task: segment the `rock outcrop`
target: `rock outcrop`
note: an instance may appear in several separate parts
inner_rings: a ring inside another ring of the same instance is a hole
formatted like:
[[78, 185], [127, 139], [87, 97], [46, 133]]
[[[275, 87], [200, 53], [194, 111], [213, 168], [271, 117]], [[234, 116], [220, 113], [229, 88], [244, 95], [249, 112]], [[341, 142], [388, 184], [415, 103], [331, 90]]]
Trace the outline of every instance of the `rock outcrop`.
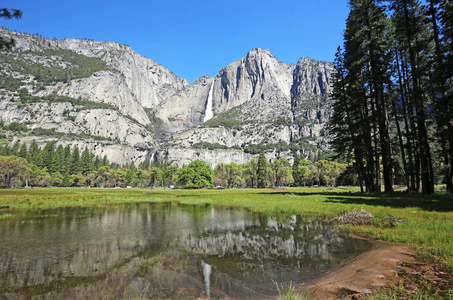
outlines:
[[[270, 159], [280, 156], [291, 158], [293, 152], [307, 153], [319, 149], [325, 150], [328, 146], [326, 125], [331, 116], [329, 96], [331, 89], [331, 75], [334, 70], [331, 63], [301, 58], [296, 65], [280, 62], [269, 51], [258, 48], [252, 50], [244, 57], [221, 69], [215, 77], [203, 76], [190, 85], [159, 64], [134, 52], [129, 46], [110, 42], [98, 42], [90, 40], [62, 39], [47, 39], [39, 36], [13, 32], [0, 27], [0, 35], [12, 37], [17, 40], [17, 47], [11, 52], [0, 52], [0, 109], [0, 121], [6, 124], [14, 122], [25, 124], [29, 132], [15, 138], [24, 140], [35, 138], [40, 141], [55, 138], [61, 143], [69, 143], [81, 148], [86, 146], [100, 154], [108, 154], [110, 160], [121, 164], [133, 162], [137, 164], [151, 157], [180, 165], [186, 164], [195, 159], [203, 159], [213, 166], [220, 162], [244, 163], [264, 150]], [[213, 118], [205, 122], [208, 109]]]
[[169, 131], [176, 131], [195, 125], [200, 124], [205, 111], [206, 103], [211, 85], [214, 79], [208, 76], [205, 76], [200, 78], [193, 83], [161, 103], [157, 109], [157, 115], [166, 125]]
[[[92, 148], [90, 144], [97, 143], [101, 149], [96, 152], [107, 154], [110, 160], [121, 164], [132, 161], [139, 163], [147, 157], [149, 150], [158, 147], [154, 132], [149, 130], [151, 123], [147, 111], [153, 110], [164, 100], [188, 85], [187, 80], [179, 78], [167, 69], [150, 59], [137, 54], [128, 46], [110, 42], [99, 42], [88, 40], [65, 39], [61, 40], [47, 39], [34, 35], [12, 32], [0, 27], [0, 35], [14, 38], [18, 43], [13, 51], [2, 53], [2, 76], [16, 79], [18, 83], [13, 89], [3, 80], [3, 96], [0, 102], [1, 110], [0, 121], [7, 124], [12, 122], [27, 123], [30, 130], [40, 128], [45, 130], [46, 136], [37, 136], [41, 142], [55, 131], [60, 143], [70, 143], [78, 146]], [[93, 71], [82, 69], [86, 74], [77, 77], [72, 74], [82, 67], [80, 59], [97, 57], [98, 61], [88, 61], [88, 70], [93, 63], [105, 63]], [[60, 74], [67, 74], [67, 78], [51, 80], [46, 72]], [[18, 96], [21, 88], [26, 90], [32, 99], [27, 101]], [[117, 146], [107, 146], [105, 141]]]
[[[213, 80], [213, 111], [216, 118], [201, 125], [197, 125], [203, 114], [199, 111], [201, 104], [197, 108], [197, 117], [190, 128], [189, 110], [179, 110], [178, 117], [186, 121], [182, 127], [188, 128], [174, 134], [165, 149], [170, 153], [180, 153], [176, 155], [168, 155], [170, 162], [182, 164], [194, 157], [192, 153], [198, 153], [197, 157], [215, 165], [220, 162], [231, 162], [244, 163], [261, 151], [265, 151], [269, 159], [284, 155], [291, 160], [293, 152], [308, 154], [319, 149], [326, 150], [328, 146], [327, 131], [327, 123], [331, 116], [331, 105], [329, 98], [331, 87], [330, 77], [334, 69], [332, 63], [315, 61], [307, 58], [301, 58], [295, 66], [280, 62], [267, 50], [257, 49], [252, 50], [243, 58], [222, 69]], [[199, 102], [205, 101], [208, 95], [209, 83], [205, 83]], [[180, 126], [176, 119], [162, 118], [171, 126]], [[235, 154], [238, 150], [248, 152], [240, 158]]]

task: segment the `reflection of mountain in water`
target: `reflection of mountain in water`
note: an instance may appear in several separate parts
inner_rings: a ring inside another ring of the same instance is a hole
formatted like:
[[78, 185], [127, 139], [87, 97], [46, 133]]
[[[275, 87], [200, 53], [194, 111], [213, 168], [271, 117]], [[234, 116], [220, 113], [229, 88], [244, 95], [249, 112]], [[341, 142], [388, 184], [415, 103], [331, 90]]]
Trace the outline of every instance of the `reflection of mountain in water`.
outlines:
[[338, 230], [328, 226], [324, 223], [316, 220], [299, 227], [292, 227], [286, 230], [284, 224], [278, 224], [273, 217], [264, 230], [259, 226], [249, 226], [244, 230], [236, 231], [228, 230], [224, 232], [214, 233], [206, 233], [201, 236], [192, 233], [180, 235], [178, 241], [179, 245], [191, 250], [193, 253], [208, 255], [214, 255], [222, 257], [227, 256], [240, 256], [247, 259], [294, 259], [303, 260], [307, 259], [314, 260], [328, 260], [332, 258], [331, 251], [334, 251], [343, 244], [345, 235]]
[[259, 298], [271, 295], [276, 291], [272, 280], [279, 282], [303, 282], [310, 278], [314, 278], [346, 257], [365, 248], [367, 243], [353, 238], [335, 228], [330, 224], [317, 219], [305, 220], [299, 216], [293, 216], [285, 218], [268, 217], [261, 214], [256, 221], [244, 224], [224, 223], [213, 230], [206, 228], [201, 232], [195, 232], [185, 231], [174, 239], [171, 244], [177, 247], [188, 250], [192, 253], [203, 256], [212, 267], [210, 290], [219, 297], [224, 297], [223, 291], [228, 291], [227, 296]]
[[254, 273], [248, 279], [247, 288], [276, 293], [269, 280], [295, 280], [291, 276], [309, 277], [308, 273], [316, 272], [348, 254], [367, 248], [364, 244], [318, 220], [304, 221], [301, 217], [275, 218], [259, 215], [254, 215], [228, 208], [218, 209], [202, 206], [159, 205], [141, 204], [102, 209], [72, 208], [22, 214], [19, 218], [0, 221], [0, 294], [12, 299], [21, 296], [45, 295], [59, 298], [94, 297], [107, 294], [113, 297], [133, 297], [137, 291], [137, 297], [146, 290], [149, 298], [166, 298], [186, 287], [189, 298], [200, 296], [206, 283], [203, 273], [201, 260], [212, 266], [210, 287], [213, 297], [233, 295], [240, 298], [251, 294], [243, 288], [244, 277]]
[[328, 261], [335, 258], [342, 258], [344, 254], [357, 252], [356, 248], [362, 250], [366, 242], [354, 238], [332, 226], [331, 223], [316, 219], [307, 221], [298, 216], [293, 216], [278, 220], [276, 217], [268, 217], [261, 215], [258, 223], [240, 224], [242, 225], [227, 223], [223, 225], [223, 230], [211, 231], [207, 230], [200, 234], [185, 232], [179, 236], [177, 243], [181, 246], [195, 253], [199, 254], [222, 257], [237, 256], [247, 259], [263, 260], [270, 259], [296, 259], [302, 264], [315, 261]]
[[[77, 209], [73, 210], [61, 210], [49, 216], [47, 211], [38, 216], [24, 215], [21, 220], [11, 226], [0, 226], [1, 245], [0, 250], [0, 272], [2, 279], [2, 290], [6, 287], [21, 287], [33, 285], [49, 285], [56, 280], [64, 281], [69, 278], [83, 278], [100, 276], [110, 269], [122, 265], [124, 261], [140, 254], [148, 245], [147, 241], [135, 235], [127, 235], [126, 232], [140, 228], [139, 215], [137, 211], [128, 212], [120, 211], [107, 211], [101, 216], [88, 209]], [[124, 221], [128, 223], [128, 228], [120, 228]]]

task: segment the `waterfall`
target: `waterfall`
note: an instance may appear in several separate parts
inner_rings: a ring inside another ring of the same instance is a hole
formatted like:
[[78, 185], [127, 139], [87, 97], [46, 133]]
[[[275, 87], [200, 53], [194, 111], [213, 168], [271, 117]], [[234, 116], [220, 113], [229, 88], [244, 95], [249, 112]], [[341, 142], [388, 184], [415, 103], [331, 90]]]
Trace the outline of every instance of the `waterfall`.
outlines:
[[202, 119], [202, 123], [203, 123], [207, 121], [213, 117], [212, 105], [213, 91], [214, 81], [216, 80], [213, 80], [211, 84], [211, 85], [208, 96], [205, 109], [205, 113]]
[[210, 298], [210, 282], [211, 266], [203, 261], [201, 263], [203, 270], [203, 274], [205, 286], [206, 294], [206, 298]]

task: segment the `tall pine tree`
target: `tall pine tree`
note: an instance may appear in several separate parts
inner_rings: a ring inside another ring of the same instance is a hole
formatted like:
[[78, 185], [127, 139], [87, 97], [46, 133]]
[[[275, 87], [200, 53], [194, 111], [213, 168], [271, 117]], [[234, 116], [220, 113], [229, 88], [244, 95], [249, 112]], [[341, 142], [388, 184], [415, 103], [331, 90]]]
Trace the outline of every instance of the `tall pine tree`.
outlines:
[[268, 169], [268, 164], [265, 156], [262, 152], [259, 156], [258, 160], [257, 173], [257, 184], [258, 188], [262, 188], [266, 187], [267, 183]]
[[81, 163], [80, 161], [81, 167], [81, 171], [83, 175], [87, 175], [89, 173], [93, 170], [93, 161], [92, 156], [89, 151], [88, 148], [85, 148], [81, 156]]
[[71, 158], [70, 170], [70, 174], [76, 174], [81, 173], [81, 167], [80, 156], [78, 147], [74, 147]]

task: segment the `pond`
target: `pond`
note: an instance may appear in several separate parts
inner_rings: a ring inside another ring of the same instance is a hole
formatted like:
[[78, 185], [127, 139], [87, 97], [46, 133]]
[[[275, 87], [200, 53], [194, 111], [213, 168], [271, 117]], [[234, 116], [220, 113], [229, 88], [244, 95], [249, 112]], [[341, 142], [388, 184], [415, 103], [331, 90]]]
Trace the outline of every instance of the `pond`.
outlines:
[[314, 217], [288, 216], [274, 216], [250, 213], [244, 210], [223, 207], [182, 205], [177, 203], [152, 204], [143, 203], [96, 208], [67, 208], [26, 212], [0, 221], [0, 298], [13, 299], [52, 299], [85, 298], [89, 299], [134, 298], [190, 299], [199, 297], [214, 298], [260, 299], [277, 296], [277, 290], [274, 283], [298, 285], [309, 282], [348, 258], [370, 249], [370, 243], [357, 239], [338, 229], [331, 223]]

